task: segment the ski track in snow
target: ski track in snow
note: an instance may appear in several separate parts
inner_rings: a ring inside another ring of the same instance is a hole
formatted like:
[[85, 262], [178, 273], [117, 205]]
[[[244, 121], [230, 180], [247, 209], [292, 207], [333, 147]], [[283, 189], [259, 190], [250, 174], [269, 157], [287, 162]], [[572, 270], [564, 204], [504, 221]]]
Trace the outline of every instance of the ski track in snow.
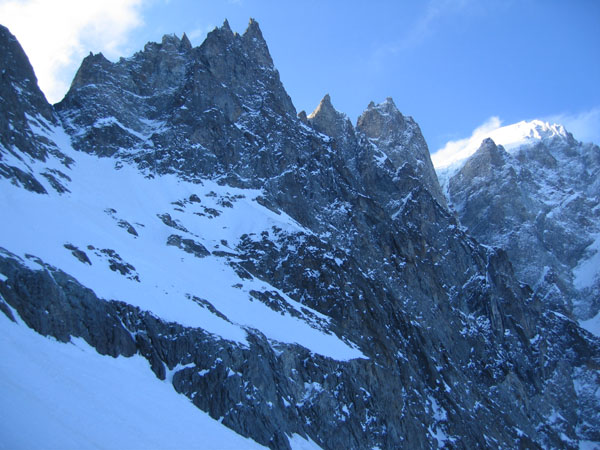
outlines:
[[[299, 305], [269, 284], [257, 279], [241, 280], [223, 257], [211, 255], [201, 259], [165, 242], [172, 233], [197, 241], [210, 251], [217, 249], [232, 252], [242, 234], [257, 235], [276, 226], [287, 232], [308, 232], [286, 214], [278, 215], [253, 201], [262, 191], [232, 188], [207, 180], [200, 184], [183, 181], [174, 175], [146, 177], [136, 167], [123, 163], [115, 168], [116, 159], [99, 157], [72, 150], [69, 138], [60, 127], [51, 132], [35, 127], [36, 134], [44, 134], [56, 142], [62, 152], [76, 161], [69, 170], [52, 156], [45, 162], [31, 160], [18, 166], [29, 166], [49, 195], [37, 194], [13, 185], [1, 178], [0, 207], [12, 213], [5, 216], [0, 224], [0, 245], [26, 260], [25, 254], [33, 255], [71, 275], [101, 298], [121, 300], [152, 312], [164, 320], [177, 322], [185, 326], [198, 327], [226, 339], [246, 344], [246, 327], [258, 329], [270, 339], [288, 343], [297, 343], [316, 353], [340, 360], [364, 357], [362, 353], [333, 335], [312, 327], [305, 321], [275, 311], [249, 295], [249, 291], [276, 291], [296, 310]], [[102, 249], [113, 249], [124, 262], [134, 266], [139, 282], [109, 269], [108, 257], [99, 253]], [[60, 180], [71, 193], [58, 194], [41, 174], [46, 168], [59, 170], [72, 178], [71, 182]], [[190, 295], [207, 300], [230, 321], [224, 320], [191, 300]], [[70, 244], [85, 252], [92, 265], [77, 260], [64, 244]], [[166, 214], [190, 232], [181, 231], [165, 225], [156, 214]], [[188, 199], [193, 193], [200, 198], [201, 203], [186, 203], [183, 208], [172, 203]], [[137, 238], [117, 224], [123, 220], [135, 227]], [[207, 208], [214, 208], [222, 213], [216, 217], [200, 216]], [[230, 198], [234, 207], [225, 207], [217, 202]], [[13, 165], [12, 155], [6, 154], [5, 162]], [[325, 316], [302, 306], [320, 317]], [[27, 261], [39, 270], [43, 268]]]

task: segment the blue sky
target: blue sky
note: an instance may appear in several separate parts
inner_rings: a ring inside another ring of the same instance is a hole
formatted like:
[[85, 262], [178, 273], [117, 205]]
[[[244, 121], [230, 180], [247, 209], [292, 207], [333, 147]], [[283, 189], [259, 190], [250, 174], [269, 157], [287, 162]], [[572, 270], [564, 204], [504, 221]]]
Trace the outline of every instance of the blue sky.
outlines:
[[[187, 33], [194, 45], [199, 45], [209, 31], [227, 18], [233, 30], [243, 33], [251, 16], [258, 20], [284, 84], [298, 110], [312, 111], [325, 93], [330, 93], [335, 108], [349, 115], [353, 122], [371, 100], [380, 102], [390, 95], [400, 110], [418, 121], [433, 153], [447, 142], [469, 136], [474, 129], [496, 116], [504, 124], [537, 118], [561, 122], [580, 139], [600, 142], [600, 1], [592, 0], [513, 0], [345, 1], [305, 0], [301, 2], [246, 0], [200, 1], [194, 0], [29, 0], [0, 0], [0, 21], [15, 33], [29, 54], [44, 90], [52, 102], [61, 98], [84, 54], [101, 51], [112, 60], [140, 50], [147, 41], [158, 41], [166, 33]], [[48, 47], [57, 32], [64, 42], [54, 48]]]

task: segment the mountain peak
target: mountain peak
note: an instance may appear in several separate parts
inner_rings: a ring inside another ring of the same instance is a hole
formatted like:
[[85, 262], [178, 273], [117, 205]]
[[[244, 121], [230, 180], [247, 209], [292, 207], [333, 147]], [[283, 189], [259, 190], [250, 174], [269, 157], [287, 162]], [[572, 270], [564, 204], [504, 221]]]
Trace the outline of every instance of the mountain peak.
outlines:
[[347, 135], [348, 133], [353, 134], [353, 128], [351, 123], [346, 115], [336, 110], [332, 104], [331, 99], [329, 94], [326, 94], [320, 102], [316, 109], [307, 117], [309, 124], [316, 130], [331, 137], [336, 138]]
[[406, 120], [412, 121], [412, 119], [404, 117], [397, 108], [392, 98], [388, 96], [383, 103], [377, 104], [371, 101], [364, 112], [359, 117], [357, 121], [357, 128], [368, 137], [378, 139], [383, 137], [383, 134], [390, 132], [393, 128], [398, 127], [403, 129], [407, 127]]
[[229, 23], [227, 19], [225, 19], [222, 26], [219, 28], [224, 31], [228, 31], [232, 32], [231, 28], [230, 27]]
[[258, 23], [254, 18], [250, 18], [249, 21], [246, 31], [245, 30], [244, 35], [248, 35], [262, 39], [263, 39], [262, 33], [260, 27]]
[[475, 153], [484, 139], [490, 138], [498, 145], [502, 145], [509, 153], [522, 147], [532, 145], [542, 141], [558, 140], [573, 140], [572, 135], [561, 125], [540, 120], [522, 121], [502, 127], [500, 121], [496, 116], [487, 123], [475, 130], [470, 138], [448, 142], [445, 147], [437, 151], [432, 158], [436, 169], [445, 169], [455, 165], [462, 165], [466, 159]]
[[5, 27], [0, 24], [0, 67], [2, 67], [2, 75], [0, 78], [0, 83], [9, 83], [16, 82], [17, 84], [26, 83], [36, 91], [36, 95], [43, 95], [37, 86], [37, 79], [32, 67], [26, 54], [14, 35]]
[[106, 74], [105, 70], [99, 70], [100, 68], [107, 69], [114, 64], [107, 60], [101, 52], [96, 54], [91, 53], [84, 58], [72, 82], [70, 89], [76, 89], [84, 85], [97, 83], [105, 78]]
[[325, 114], [327, 115], [336, 114], [341, 114], [332, 106], [330, 95], [327, 93], [322, 99], [317, 107], [308, 117], [309, 121], [317, 116]]
[[[37, 79], [28, 58], [18, 41], [7, 28], [0, 25], [0, 105], [0, 167], [0, 177], [9, 170], [3, 164], [2, 148], [9, 150], [17, 148], [38, 159], [43, 159], [46, 154], [45, 145], [32, 135], [27, 117], [36, 117], [40, 116], [50, 123], [56, 123], [55, 113], [37, 84]], [[20, 183], [26, 175], [22, 175]]]
[[164, 34], [162, 38], [162, 45], [167, 45], [172, 44], [177, 45], [180, 43], [180, 39], [174, 34]]
[[274, 68], [274, 66], [268, 47], [258, 23], [255, 19], [251, 18], [247, 28], [242, 37], [243, 44], [247, 50], [251, 53], [261, 66]]
[[203, 46], [207, 45], [210, 43], [218, 41], [230, 42], [234, 38], [234, 34], [230, 27], [229, 23], [227, 19], [225, 19], [221, 27], [216, 27], [211, 31], [207, 35], [205, 40], [202, 45]]
[[367, 137], [373, 145], [385, 154], [396, 168], [400, 168], [404, 163], [409, 163], [421, 177], [429, 191], [440, 204], [445, 206], [445, 201], [432, 165], [427, 145], [417, 124], [411, 117], [405, 116], [398, 110], [392, 98], [388, 96], [383, 103], [377, 104], [370, 102], [367, 108], [359, 117], [357, 121], [356, 129]]
[[324, 122], [338, 121], [338, 120], [347, 118], [344, 114], [336, 110], [331, 101], [330, 94], [325, 94], [319, 104], [312, 113], [308, 115], [308, 119], [311, 124], [313, 123], [324, 124]]
[[472, 159], [478, 159], [484, 161], [484, 164], [491, 166], [501, 166], [505, 163], [505, 158], [508, 154], [504, 148], [500, 145], [497, 145], [494, 140], [488, 137], [483, 140], [479, 148], [474, 155]]
[[386, 97], [386, 98], [382, 104], [382, 105], [388, 109], [398, 110], [394, 102], [392, 97]]
[[488, 137], [483, 140], [481, 144], [481, 148], [497, 147], [496, 144], [493, 139]]
[[190, 50], [192, 49], [192, 45], [190, 41], [185, 32], [184, 32], [181, 39], [180, 49], [185, 50]]

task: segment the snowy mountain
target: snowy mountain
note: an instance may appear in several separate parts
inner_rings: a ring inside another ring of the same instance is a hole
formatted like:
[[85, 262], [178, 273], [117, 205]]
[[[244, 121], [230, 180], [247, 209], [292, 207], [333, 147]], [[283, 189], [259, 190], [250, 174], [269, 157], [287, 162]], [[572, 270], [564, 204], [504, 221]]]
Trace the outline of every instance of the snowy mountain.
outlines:
[[[541, 142], [548, 143], [556, 139], [566, 139], [569, 135], [562, 125], [545, 122], [539, 120], [523, 121], [505, 126], [499, 126], [490, 130], [485, 128], [476, 130], [470, 138], [450, 143], [431, 157], [437, 171], [443, 173], [456, 170], [463, 166], [467, 159], [473, 155], [481, 145], [482, 141], [487, 138], [492, 139], [497, 145], [501, 145], [509, 152], [523, 147], [535, 145]], [[495, 121], [498, 125], [500, 121]]]
[[232, 32], [227, 23], [210, 33], [202, 45], [193, 49], [186, 37], [167, 36], [130, 57], [112, 63], [99, 54], [85, 58], [65, 98], [53, 107], [46, 102], [24, 53], [8, 30], [0, 27], [0, 200], [3, 213], [0, 229], [1, 390], [2, 406], [12, 412], [1, 426], [4, 445], [18, 447], [190, 448], [266, 446], [272, 448], [576, 448], [600, 441], [600, 401], [597, 396], [600, 340], [560, 311], [551, 309], [515, 276], [506, 252], [477, 244], [449, 211], [418, 124], [398, 111], [392, 100], [369, 105], [355, 127], [326, 97], [311, 115], [297, 114], [280, 81], [257, 23], [253, 20], [243, 35]]
[[[560, 125], [552, 125], [539, 121], [519, 123], [494, 130], [477, 151], [467, 159], [438, 170], [448, 197], [462, 223], [480, 242], [505, 249], [508, 253], [519, 278], [529, 284], [547, 305], [583, 320], [586, 328], [599, 329], [595, 324], [600, 318], [588, 321], [600, 311], [600, 265], [598, 259], [600, 228], [600, 149], [597, 145], [578, 142]], [[464, 148], [473, 149], [470, 141]]]

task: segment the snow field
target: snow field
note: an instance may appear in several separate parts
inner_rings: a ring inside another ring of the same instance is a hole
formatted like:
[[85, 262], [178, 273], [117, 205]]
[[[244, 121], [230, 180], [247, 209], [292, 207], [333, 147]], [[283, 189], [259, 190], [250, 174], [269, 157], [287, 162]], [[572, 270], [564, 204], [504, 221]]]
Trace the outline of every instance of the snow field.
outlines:
[[[201, 259], [166, 243], [169, 236], [175, 234], [202, 244], [210, 251], [221, 250], [232, 253], [242, 234], [259, 235], [275, 226], [289, 232], [305, 231], [286, 214], [278, 215], [254, 201], [261, 191], [230, 188], [207, 180], [200, 184], [183, 181], [172, 175], [146, 177], [133, 166], [122, 164], [116, 169], [114, 159], [97, 157], [73, 150], [62, 128], [49, 133], [40, 128], [37, 132], [46, 134], [57, 143], [61, 151], [76, 160], [69, 170], [52, 157], [44, 163], [34, 160], [22, 164], [38, 174], [47, 168], [59, 170], [71, 178], [70, 182], [61, 180], [71, 193], [58, 194], [41, 175], [35, 176], [46, 188], [48, 195], [36, 194], [12, 185], [5, 179], [0, 180], [0, 207], [10, 212], [0, 224], [0, 246], [24, 258], [26, 254], [33, 255], [71, 275], [102, 298], [121, 300], [152, 312], [163, 319], [192, 327], [200, 327], [227, 340], [246, 344], [246, 328], [257, 329], [275, 341], [300, 344], [314, 352], [340, 360], [364, 357], [360, 351], [331, 334], [313, 327], [307, 322], [286, 313], [279, 313], [249, 295], [250, 291], [276, 291], [297, 311], [301, 306], [276, 289], [259, 279], [241, 280], [224, 257], [211, 255]], [[114, 250], [120, 259], [136, 269], [126, 276], [109, 269], [110, 259], [102, 250]], [[229, 319], [225, 320], [193, 301], [193, 297], [206, 300]], [[64, 244], [75, 246], [85, 252], [91, 264], [78, 260]], [[185, 232], [166, 225], [157, 215], [168, 214]], [[124, 220], [136, 229], [137, 237], [118, 224]], [[189, 202], [190, 195], [196, 195], [201, 202]], [[211, 209], [220, 212], [216, 217], [210, 214]], [[326, 316], [311, 311], [326, 322]]]

